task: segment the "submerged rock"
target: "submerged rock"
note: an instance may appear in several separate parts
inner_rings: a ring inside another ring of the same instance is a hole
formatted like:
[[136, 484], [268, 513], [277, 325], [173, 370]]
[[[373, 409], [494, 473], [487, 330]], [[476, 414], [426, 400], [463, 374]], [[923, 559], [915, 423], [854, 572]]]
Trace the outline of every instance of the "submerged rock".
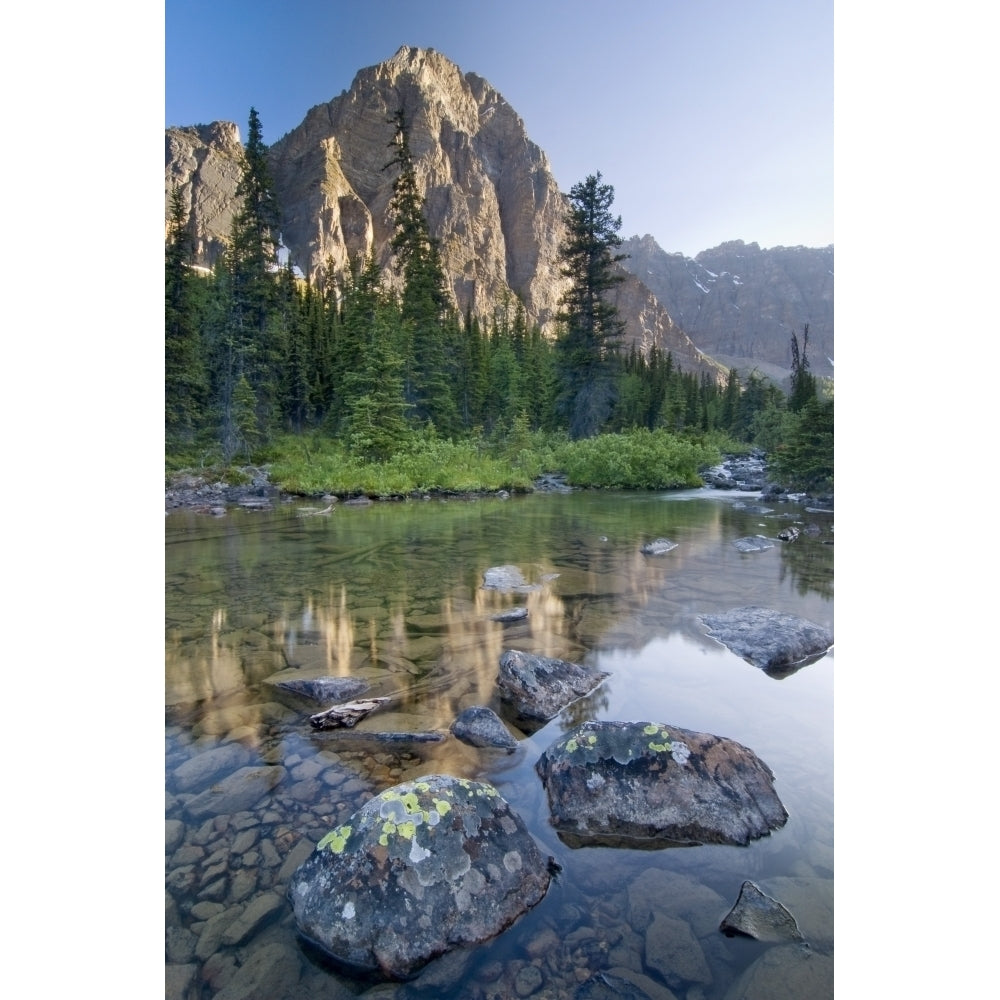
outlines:
[[630, 981], [607, 972], [602, 971], [595, 974], [579, 985], [573, 995], [573, 1000], [651, 1000], [650, 994], [640, 988]]
[[789, 816], [773, 788], [774, 773], [749, 749], [730, 739], [651, 722], [590, 721], [582, 724], [551, 744], [535, 765], [547, 792], [552, 823], [563, 841], [573, 847], [600, 845], [631, 847], [653, 847], [709, 843], [745, 845], [783, 826]]
[[500, 656], [497, 682], [503, 701], [512, 706], [518, 719], [540, 722], [546, 722], [555, 717], [566, 706], [595, 689], [609, 673], [559, 659], [546, 657], [517, 650], [507, 650]]
[[758, 607], [742, 607], [718, 614], [701, 615], [700, 619], [708, 629], [708, 634], [717, 639], [748, 662], [777, 677], [785, 676], [799, 667], [822, 657], [833, 646], [833, 636], [827, 629], [794, 615]]
[[523, 620], [528, 617], [528, 609], [523, 606], [519, 606], [492, 615], [491, 620], [502, 623], [509, 623]]
[[720, 929], [729, 936], [740, 934], [765, 942], [803, 941], [803, 936], [793, 916], [781, 903], [764, 893], [754, 882], [747, 880], [742, 884], [738, 898], [732, 909], [721, 922]]
[[451, 726], [451, 732], [461, 741], [477, 748], [501, 748], [511, 753], [518, 748], [518, 742], [495, 713], [487, 707], [473, 706], [462, 711]]
[[282, 672], [280, 680], [268, 678], [268, 682], [273, 683], [278, 691], [303, 699], [319, 703], [332, 704], [353, 699], [369, 690], [370, 684], [361, 678], [324, 676], [309, 678], [299, 678], [285, 679], [286, 672]]
[[495, 936], [544, 897], [551, 877], [550, 867], [516, 813], [490, 784], [434, 774], [391, 787], [362, 806], [347, 822], [327, 834], [291, 878], [288, 893], [300, 934], [339, 962], [359, 969], [379, 971], [392, 978], [408, 978], [433, 958], [458, 946], [480, 943]]
[[831, 957], [813, 952], [807, 944], [786, 944], [770, 948], [746, 970], [725, 994], [725, 1000], [800, 1000], [805, 997], [816, 1000], [834, 997], [834, 961]]
[[747, 553], [765, 551], [774, 547], [774, 543], [767, 537], [760, 535], [742, 537], [734, 540], [733, 544], [740, 552]]
[[677, 543], [665, 538], [657, 538], [655, 540], [645, 543], [640, 547], [640, 551], [644, 554], [649, 555], [660, 555], [670, 551], [677, 547]]
[[263, 797], [274, 789], [285, 778], [286, 770], [283, 766], [248, 766], [239, 769], [186, 802], [185, 809], [190, 816], [196, 819], [217, 815], [230, 814], [250, 809]]
[[512, 565], [505, 565], [488, 568], [484, 573], [483, 589], [519, 593], [530, 593], [541, 589], [539, 584], [528, 584], [519, 567]]

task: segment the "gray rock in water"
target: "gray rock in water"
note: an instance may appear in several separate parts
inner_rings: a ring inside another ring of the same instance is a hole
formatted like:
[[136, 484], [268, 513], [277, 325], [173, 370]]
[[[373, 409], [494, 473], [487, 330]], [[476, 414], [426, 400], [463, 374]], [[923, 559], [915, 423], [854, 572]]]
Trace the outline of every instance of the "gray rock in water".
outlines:
[[241, 767], [248, 765], [252, 757], [251, 753], [239, 743], [231, 743], [196, 755], [177, 767], [172, 776], [173, 784], [177, 791], [184, 792], [199, 791], [220, 775], [231, 773]]
[[539, 584], [528, 584], [521, 571], [517, 566], [511, 565], [500, 566], [488, 568], [484, 573], [483, 589], [505, 592], [526, 593], [537, 591], [541, 588]]
[[800, 532], [798, 528], [794, 526], [790, 526], [780, 530], [777, 534], [777, 538], [782, 541], [795, 541], [799, 536]]
[[544, 860], [522, 821], [492, 785], [443, 775], [430, 775], [389, 788], [362, 806], [346, 823], [330, 832], [291, 877], [288, 893], [300, 934], [341, 963], [398, 978], [408, 978], [433, 958], [459, 946], [480, 943], [495, 936], [544, 897], [551, 877], [550, 862]]
[[312, 701], [330, 704], [350, 700], [367, 691], [371, 687], [368, 682], [360, 678], [344, 677], [316, 677], [318, 678], [284, 680], [277, 682], [275, 686], [280, 690]]
[[231, 979], [215, 996], [215, 1000], [250, 1000], [254, 998], [279, 997], [294, 991], [301, 974], [301, 959], [291, 944], [274, 941], [250, 950]]
[[491, 616], [491, 620], [503, 623], [509, 623], [523, 620], [528, 617], [528, 608], [520, 606], [497, 613]]
[[518, 743], [497, 715], [489, 707], [473, 706], [462, 711], [451, 726], [451, 732], [461, 741], [478, 748], [501, 748], [511, 752], [517, 749]]
[[813, 952], [807, 944], [786, 944], [770, 948], [746, 970], [725, 994], [725, 1000], [818, 1000], [831, 1000], [834, 996], [834, 960], [828, 956]]
[[720, 930], [730, 936], [741, 934], [761, 941], [778, 943], [803, 940], [803, 936], [793, 916], [781, 903], [764, 893], [753, 881], [745, 880], [742, 885], [736, 903], [720, 924]]
[[665, 538], [658, 538], [650, 542], [645, 543], [640, 547], [640, 551], [644, 554], [649, 555], [660, 555], [670, 551], [677, 547], [677, 543]]
[[774, 543], [767, 537], [760, 535], [742, 537], [734, 540], [733, 544], [740, 552], [747, 553], [765, 551], [774, 547]]
[[628, 980], [604, 971], [595, 974], [579, 985], [573, 995], [573, 1000], [651, 1000], [650, 995]]
[[214, 815], [229, 814], [249, 809], [284, 779], [287, 770], [282, 766], [266, 766], [252, 767], [248, 766], [240, 769], [191, 799], [185, 805], [186, 812], [194, 818], [199, 819]]
[[742, 607], [724, 613], [699, 616], [711, 636], [723, 643], [734, 653], [773, 676], [778, 677], [786, 676], [797, 669], [822, 657], [833, 646], [833, 636], [827, 629], [794, 615], [758, 607]]
[[548, 795], [552, 823], [563, 841], [572, 847], [593, 846], [651, 847], [706, 843], [745, 845], [785, 825], [788, 815], [773, 787], [773, 773], [751, 750], [729, 739], [651, 722], [590, 721], [582, 724], [551, 744], [535, 765]]
[[507, 650], [500, 656], [497, 682], [503, 701], [512, 706], [518, 718], [530, 721], [545, 722], [553, 718], [566, 706], [595, 689], [610, 674], [570, 662], [515, 650]]

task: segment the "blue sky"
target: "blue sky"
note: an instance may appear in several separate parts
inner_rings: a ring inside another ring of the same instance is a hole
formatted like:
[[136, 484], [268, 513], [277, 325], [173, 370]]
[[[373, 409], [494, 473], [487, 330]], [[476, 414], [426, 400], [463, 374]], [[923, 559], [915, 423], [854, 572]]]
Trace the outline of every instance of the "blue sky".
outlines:
[[623, 217], [622, 236], [652, 234], [663, 249], [692, 255], [732, 238], [761, 244], [823, 246], [833, 242], [833, 1], [827, 0], [621, 0], [616, 4], [587, 4], [574, 0], [384, 0], [369, 4], [353, 0], [165, 0], [165, 125], [185, 125], [221, 119], [238, 122], [244, 139], [249, 108], [256, 106], [269, 144], [300, 123], [308, 109], [342, 93], [360, 69], [388, 59], [404, 44], [437, 49], [460, 67], [486, 78], [523, 118], [529, 137], [545, 151], [562, 191], [598, 170], [615, 189], [614, 211]]

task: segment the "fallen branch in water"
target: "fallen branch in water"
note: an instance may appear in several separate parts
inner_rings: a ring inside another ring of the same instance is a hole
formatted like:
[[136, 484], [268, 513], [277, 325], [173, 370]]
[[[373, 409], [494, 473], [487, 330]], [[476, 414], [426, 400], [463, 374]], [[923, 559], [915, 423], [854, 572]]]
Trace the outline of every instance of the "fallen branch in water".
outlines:
[[352, 728], [359, 722], [391, 699], [386, 696], [377, 698], [361, 699], [339, 704], [321, 712], [310, 716], [309, 721], [312, 726], [317, 729]]

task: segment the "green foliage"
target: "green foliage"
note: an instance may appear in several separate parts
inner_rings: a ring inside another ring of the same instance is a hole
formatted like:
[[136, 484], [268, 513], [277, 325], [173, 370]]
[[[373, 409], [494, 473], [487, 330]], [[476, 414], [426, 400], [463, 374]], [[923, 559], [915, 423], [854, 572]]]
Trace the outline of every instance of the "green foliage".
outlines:
[[722, 460], [718, 446], [699, 442], [664, 431], [637, 430], [627, 434], [602, 435], [591, 439], [569, 442], [557, 452], [558, 467], [566, 473], [569, 482], [574, 485], [621, 489], [667, 489], [699, 486], [702, 482], [699, 471]]
[[812, 398], [797, 413], [789, 414], [789, 423], [784, 432], [784, 439], [769, 455], [769, 465], [778, 478], [789, 486], [813, 492], [832, 490], [834, 473], [834, 405], [832, 399]]
[[165, 418], [169, 466], [229, 468], [238, 456], [260, 462], [273, 455], [286, 489], [393, 496], [431, 490], [458, 492], [525, 488], [544, 471], [564, 471], [577, 486], [662, 489], [697, 485], [699, 469], [750, 443], [766, 450], [776, 474], [805, 489], [833, 483], [832, 405], [807, 367], [808, 328], [792, 342], [792, 398], [759, 374], [730, 371], [724, 385], [710, 374], [684, 372], [660, 349], [619, 351], [623, 325], [606, 295], [624, 278], [617, 267], [620, 220], [611, 216], [613, 189], [596, 174], [572, 189], [561, 266], [571, 285], [561, 305], [559, 335], [554, 343], [528, 323], [524, 303], [509, 295], [490, 316], [456, 315], [436, 242], [429, 233], [402, 111], [393, 117], [394, 221], [393, 251], [404, 282], [399, 295], [387, 289], [374, 252], [338, 278], [331, 262], [314, 285], [276, 267], [279, 217], [257, 113], [253, 108], [229, 247], [211, 277], [196, 277], [183, 199], [173, 193], [165, 250]]

